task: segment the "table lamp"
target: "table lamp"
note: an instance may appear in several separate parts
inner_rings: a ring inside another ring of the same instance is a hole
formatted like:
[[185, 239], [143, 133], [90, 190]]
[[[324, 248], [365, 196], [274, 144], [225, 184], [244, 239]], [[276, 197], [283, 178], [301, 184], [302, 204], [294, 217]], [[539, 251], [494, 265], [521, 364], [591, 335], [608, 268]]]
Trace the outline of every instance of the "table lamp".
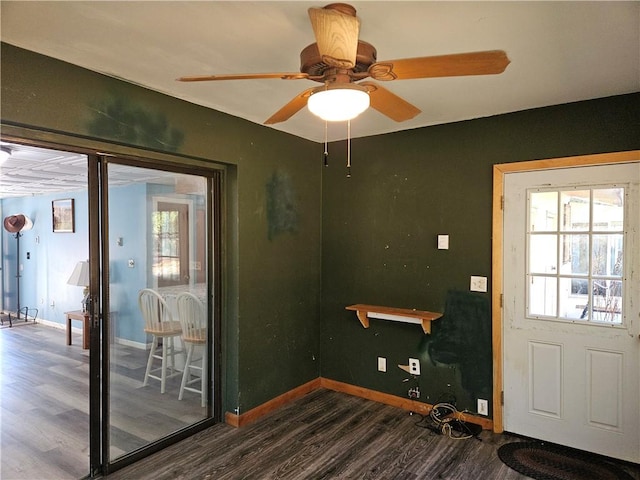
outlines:
[[89, 261], [79, 261], [75, 267], [67, 283], [67, 284], [71, 285], [80, 286], [84, 287], [83, 292], [82, 311], [85, 312], [87, 311], [87, 306], [89, 294], [90, 273], [89, 272]]

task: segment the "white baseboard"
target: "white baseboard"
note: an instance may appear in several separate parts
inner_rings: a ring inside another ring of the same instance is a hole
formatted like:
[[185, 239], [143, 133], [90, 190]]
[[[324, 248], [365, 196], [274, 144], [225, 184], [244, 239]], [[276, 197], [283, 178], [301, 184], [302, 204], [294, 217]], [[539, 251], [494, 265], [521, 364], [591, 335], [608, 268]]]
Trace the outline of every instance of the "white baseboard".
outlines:
[[146, 350], [150, 349], [150, 344], [135, 341], [123, 338], [117, 337], [116, 336], [115, 341], [117, 344], [139, 349]]
[[[38, 317], [36, 319], [36, 323], [41, 324], [45, 326], [62, 330], [66, 330], [66, 324], [48, 320]], [[78, 327], [73, 327], [72, 323], [72, 332], [82, 334], [82, 328]]]
[[[115, 343], [133, 348], [144, 350], [149, 350], [151, 345], [144, 342], [139, 342], [123, 338], [117, 337], [115, 339]], [[52, 321], [45, 319], [41, 318], [37, 318], [35, 323], [41, 324], [45, 326], [62, 330], [66, 331], [66, 324]], [[82, 334], [83, 332], [82, 327], [74, 327], [72, 321], [72, 333], [78, 334]]]

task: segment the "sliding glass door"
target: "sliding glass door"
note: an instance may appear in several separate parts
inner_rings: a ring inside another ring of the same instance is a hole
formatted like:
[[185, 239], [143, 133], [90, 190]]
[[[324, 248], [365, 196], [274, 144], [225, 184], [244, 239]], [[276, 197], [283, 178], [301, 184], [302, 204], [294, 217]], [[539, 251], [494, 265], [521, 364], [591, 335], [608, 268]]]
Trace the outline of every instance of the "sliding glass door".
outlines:
[[[220, 420], [220, 311], [220, 281], [221, 171], [202, 164], [191, 166], [153, 160], [129, 160], [99, 155], [86, 149], [76, 152], [27, 143], [10, 143], [14, 158], [2, 166], [15, 179], [0, 198], [0, 209], [6, 219], [0, 238], [2, 280], [0, 358], [5, 368], [0, 373], [0, 409], [4, 412], [0, 429], [3, 456], [0, 478], [39, 478], [43, 471], [56, 478], [78, 478], [112, 471]], [[6, 223], [18, 214], [29, 218], [29, 228]], [[89, 280], [76, 274], [76, 267], [89, 260]], [[58, 210], [65, 212], [70, 221], [60, 226]]]
[[127, 463], [157, 448], [215, 420], [218, 404], [214, 389], [217, 366], [214, 357], [219, 340], [214, 327], [219, 300], [214, 293], [216, 289], [214, 270], [217, 266], [218, 239], [219, 177], [216, 172], [162, 171], [144, 164], [104, 158], [101, 162], [101, 184], [99, 201], [103, 219], [100, 233], [102, 257], [102, 343], [103, 397], [102, 462], [108, 471], [111, 466]]

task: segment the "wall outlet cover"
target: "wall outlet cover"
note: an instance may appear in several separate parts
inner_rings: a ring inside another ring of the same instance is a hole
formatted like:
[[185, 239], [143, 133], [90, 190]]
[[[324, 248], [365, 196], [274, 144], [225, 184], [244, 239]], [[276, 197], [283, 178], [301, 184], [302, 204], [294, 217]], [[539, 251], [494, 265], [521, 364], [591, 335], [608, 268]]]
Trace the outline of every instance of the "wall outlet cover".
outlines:
[[471, 276], [470, 283], [470, 291], [483, 292], [487, 292], [487, 277], [479, 276]]
[[477, 402], [477, 413], [480, 415], [488, 416], [488, 401], [484, 399], [478, 399]]
[[409, 359], [409, 373], [413, 375], [420, 375], [420, 363], [418, 359], [410, 358]]

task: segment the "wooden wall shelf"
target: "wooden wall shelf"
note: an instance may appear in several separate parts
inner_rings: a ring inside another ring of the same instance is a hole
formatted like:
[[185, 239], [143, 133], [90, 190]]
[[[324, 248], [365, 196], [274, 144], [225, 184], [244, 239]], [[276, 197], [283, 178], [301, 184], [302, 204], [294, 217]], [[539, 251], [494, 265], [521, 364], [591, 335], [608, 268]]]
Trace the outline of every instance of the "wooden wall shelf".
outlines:
[[425, 334], [431, 334], [431, 322], [443, 316], [443, 314], [435, 312], [380, 306], [361, 304], [356, 304], [345, 307], [348, 310], [356, 311], [358, 317], [364, 328], [369, 328], [369, 318], [375, 318], [402, 322], [407, 323], [420, 324]]

